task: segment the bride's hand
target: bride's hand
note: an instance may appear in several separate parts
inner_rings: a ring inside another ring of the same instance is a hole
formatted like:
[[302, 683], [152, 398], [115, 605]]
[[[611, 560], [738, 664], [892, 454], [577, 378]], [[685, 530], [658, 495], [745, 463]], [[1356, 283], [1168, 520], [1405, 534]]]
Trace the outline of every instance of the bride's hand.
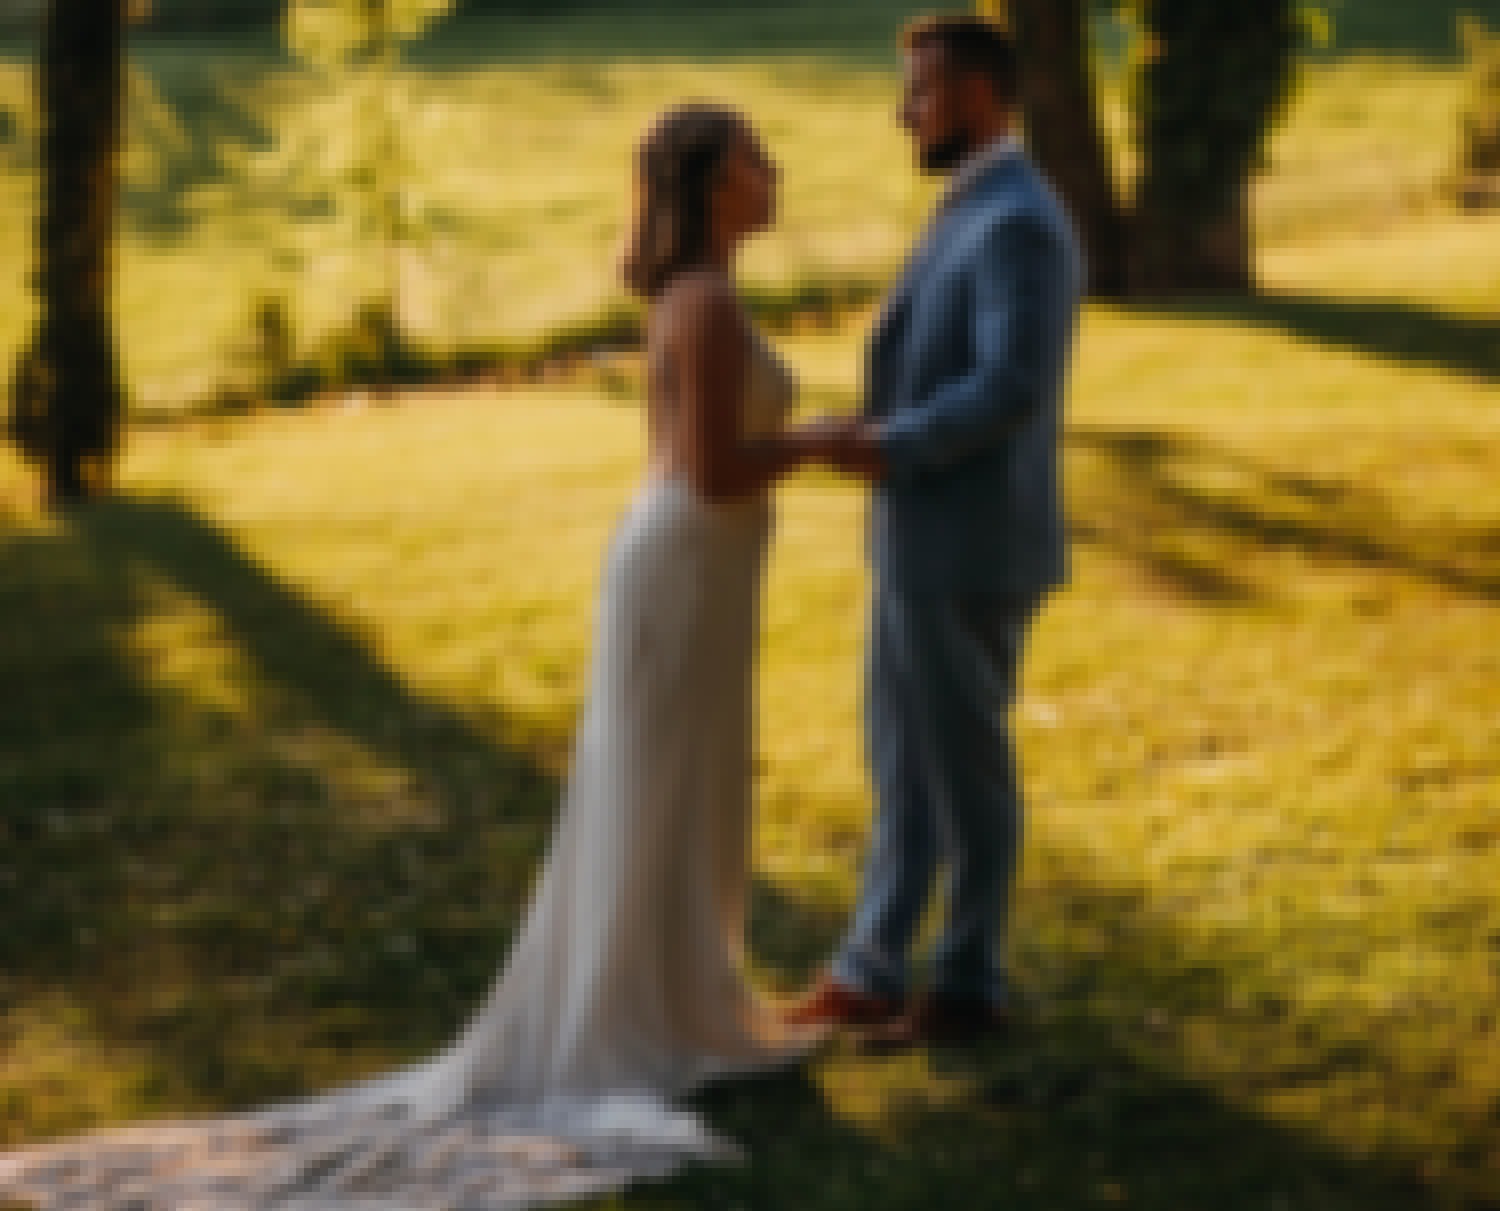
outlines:
[[806, 423], [802, 428], [809, 457], [845, 474], [872, 481], [883, 479], [888, 471], [884, 455], [872, 427], [859, 414], [826, 414]]
[[839, 449], [858, 422], [857, 416], [826, 413], [786, 429], [785, 435], [804, 461], [831, 462]]

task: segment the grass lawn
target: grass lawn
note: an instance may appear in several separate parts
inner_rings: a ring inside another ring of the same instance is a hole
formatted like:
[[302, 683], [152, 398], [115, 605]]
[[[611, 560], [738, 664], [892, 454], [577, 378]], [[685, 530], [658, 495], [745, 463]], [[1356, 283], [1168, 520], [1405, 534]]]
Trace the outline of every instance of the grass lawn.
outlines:
[[[1251, 300], [1089, 310], [1076, 378], [1067, 453], [1078, 575], [1039, 621], [1016, 718], [1031, 804], [1012, 956], [1027, 1009], [1023, 1039], [979, 1054], [867, 1061], [836, 1051], [799, 1076], [705, 1094], [704, 1106], [756, 1159], [746, 1171], [707, 1170], [617, 1199], [620, 1208], [1081, 1208], [1495, 1211], [1500, 1205], [1500, 418], [1500, 222], [1450, 216], [1437, 200], [1454, 133], [1453, 15], [1462, 6], [1500, 25], [1496, 1], [1341, 0], [1337, 44], [1313, 65], [1256, 198], [1268, 291]], [[132, 432], [119, 495], [59, 522], [34, 512], [28, 475], [0, 457], [0, 1148], [119, 1120], [237, 1106], [319, 1087], [430, 1051], [462, 1023], [502, 960], [546, 844], [585, 678], [603, 547], [640, 471], [639, 412], [630, 374], [571, 384], [412, 397], [396, 405], [177, 421]], [[617, 315], [610, 251], [620, 231], [630, 144], [648, 115], [673, 97], [710, 92], [749, 107], [786, 166], [785, 228], [752, 250], [746, 280], [768, 318], [812, 301], [861, 299], [885, 283], [925, 205], [895, 127], [892, 33], [915, 4], [897, 0], [694, 10], [684, 0], [645, 1], [613, 14], [584, 4], [519, 20], [465, 17], [411, 50], [396, 85], [418, 250], [402, 272], [413, 325], [437, 345], [537, 349]], [[139, 38], [120, 302], [125, 355], [145, 412], [173, 414], [233, 373], [255, 293], [283, 294], [308, 342], [368, 286], [376, 259], [321, 181], [340, 149], [338, 104], [265, 38]], [[783, 490], [760, 669], [755, 963], [769, 989], [795, 989], [828, 951], [850, 909], [870, 805], [857, 728], [865, 584], [858, 489], [812, 473]], [[34, 183], [23, 47], [0, 48], [0, 207], [22, 215]], [[861, 323], [785, 337], [814, 409], [852, 404]], [[0, 224], [0, 363], [25, 335], [24, 224]]]
[[[1256, 1208], [1492, 1208], [1500, 1204], [1500, 676], [1500, 415], [1495, 409], [1496, 222], [1429, 217], [1387, 231], [1277, 249], [1266, 266], [1275, 291], [1251, 304], [1158, 311], [1095, 308], [1088, 314], [1068, 439], [1068, 485], [1079, 543], [1077, 577], [1039, 622], [1016, 720], [1031, 799], [1026, 858], [1012, 938], [1028, 1024], [1020, 1041], [976, 1054], [869, 1061], [836, 1051], [796, 1077], [710, 1092], [703, 1104], [756, 1158], [747, 1170], [704, 1170], [608, 1203], [625, 1208]], [[639, 417], [631, 391], [574, 386], [416, 398], [400, 406], [231, 419], [143, 431], [132, 441], [119, 496], [59, 523], [31, 512], [21, 471], [0, 466], [0, 855], [0, 1148], [108, 1121], [250, 1104], [364, 1073], [439, 1046], [467, 1015], [503, 957], [547, 837], [585, 673], [602, 549], [640, 469]], [[859, 490], [810, 474], [784, 489], [760, 669], [755, 962], [769, 988], [794, 989], [830, 947], [850, 906], [869, 806], [856, 718], [864, 584]], [[859, 327], [791, 340], [812, 408], [850, 404]]]
[[[134, 72], [118, 311], [126, 365], [141, 414], [171, 413], [212, 399], [221, 385], [251, 375], [252, 312], [258, 298], [282, 300], [304, 354], [347, 320], [352, 306], [395, 278], [408, 331], [432, 351], [529, 354], [612, 328], [628, 310], [615, 280], [614, 257], [629, 199], [630, 149], [651, 115], [675, 99], [709, 94], [741, 105], [756, 118], [784, 169], [783, 226], [750, 257], [746, 279], [768, 313], [857, 301], [876, 291], [898, 262], [927, 201], [892, 115], [897, 99], [895, 33], [918, 0], [838, 0], [705, 6], [681, 0], [652, 0], [634, 5], [564, 4], [519, 18], [479, 14], [454, 19], [411, 48], [386, 93], [400, 148], [386, 178], [400, 194], [407, 238], [399, 255], [384, 256], [349, 183], [359, 89], [334, 89], [289, 59], [271, 34], [139, 36], [132, 41]], [[1309, 66], [1306, 85], [1274, 142], [1255, 208], [1262, 241], [1271, 248], [1341, 233], [1375, 234], [1435, 207], [1455, 150], [1460, 83], [1453, 61], [1454, 17], [1464, 8], [1500, 27], [1500, 0], [1343, 0], [1333, 7], [1338, 41]], [[14, 217], [29, 214], [35, 182], [36, 120], [27, 96], [29, 46], [0, 42], [0, 208]], [[9, 364], [30, 326], [28, 223], [0, 224], [0, 364]], [[1108, 102], [1118, 134], [1120, 107]]]

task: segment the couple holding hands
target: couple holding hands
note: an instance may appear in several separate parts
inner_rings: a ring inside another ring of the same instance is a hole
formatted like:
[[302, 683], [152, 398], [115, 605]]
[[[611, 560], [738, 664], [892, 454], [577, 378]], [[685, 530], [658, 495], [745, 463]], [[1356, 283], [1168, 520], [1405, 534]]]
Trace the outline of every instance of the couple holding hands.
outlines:
[[[976, 17], [918, 21], [904, 35], [905, 82], [900, 114], [924, 171], [948, 176], [947, 188], [870, 334], [861, 407], [855, 414], [790, 423], [797, 385], [743, 306], [732, 276], [737, 249], [775, 219], [776, 170], [749, 121], [728, 107], [694, 103], [671, 109], [650, 128], [638, 151], [637, 207], [624, 277], [648, 306], [648, 470], [610, 542], [596, 618], [589, 683], [554, 836], [522, 928], [485, 1001], [450, 1045], [428, 1060], [335, 1091], [231, 1116], [124, 1128], [0, 1156], [0, 1193], [46, 1208], [158, 1207], [258, 1211], [520, 1207], [603, 1191], [735, 1148], [674, 1103], [707, 1082], [798, 1062], [834, 1030], [848, 1027], [874, 1050], [1003, 1036], [1010, 1019], [1003, 936], [1021, 841], [1022, 803], [1007, 720], [1028, 627], [1043, 599], [1068, 573], [1058, 462], [1063, 393], [1084, 273], [1069, 219], [1018, 141], [1017, 57], [1006, 35]], [[869, 481], [872, 584], [864, 675], [866, 748], [877, 799], [858, 903], [844, 940], [813, 988], [794, 1005], [769, 1005], [748, 986], [743, 966], [752, 800], [752, 694], [763, 566], [774, 528], [774, 483], [811, 462]], [[913, 996], [909, 951], [940, 868], [946, 914], [922, 996]]]

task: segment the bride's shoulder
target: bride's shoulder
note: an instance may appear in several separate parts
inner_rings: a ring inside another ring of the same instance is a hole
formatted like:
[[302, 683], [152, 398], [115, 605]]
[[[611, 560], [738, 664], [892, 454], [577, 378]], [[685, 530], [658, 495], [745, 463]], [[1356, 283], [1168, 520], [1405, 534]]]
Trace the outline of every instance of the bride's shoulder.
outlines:
[[695, 269], [678, 274], [664, 289], [653, 307], [655, 323], [680, 333], [708, 330], [745, 330], [747, 315], [741, 298], [733, 283], [722, 274], [711, 269]]
[[718, 309], [729, 307], [740, 309], [742, 305], [736, 286], [723, 273], [708, 267], [687, 270], [678, 274], [665, 286], [656, 303], [658, 309], [667, 308], [674, 310], [691, 309]]

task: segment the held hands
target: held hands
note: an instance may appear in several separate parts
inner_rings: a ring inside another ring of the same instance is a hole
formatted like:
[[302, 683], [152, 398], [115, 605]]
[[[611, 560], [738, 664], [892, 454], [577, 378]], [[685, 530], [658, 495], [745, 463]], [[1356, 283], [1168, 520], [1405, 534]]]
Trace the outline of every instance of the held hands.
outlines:
[[787, 434], [805, 460], [824, 463], [844, 473], [870, 479], [879, 479], [884, 472], [883, 460], [870, 425], [855, 414], [826, 413], [787, 430]]

